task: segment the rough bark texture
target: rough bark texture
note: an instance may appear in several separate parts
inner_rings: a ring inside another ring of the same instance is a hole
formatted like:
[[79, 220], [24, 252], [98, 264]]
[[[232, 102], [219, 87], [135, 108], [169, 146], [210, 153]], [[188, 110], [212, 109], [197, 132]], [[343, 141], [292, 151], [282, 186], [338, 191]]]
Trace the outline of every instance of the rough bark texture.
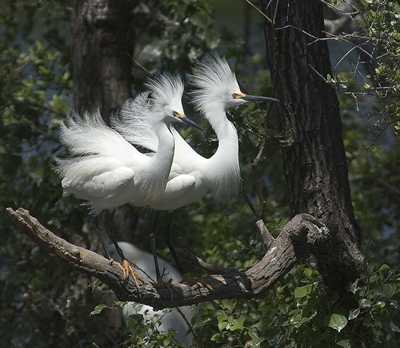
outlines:
[[331, 74], [331, 69], [327, 41], [317, 39], [324, 37], [324, 27], [321, 1], [315, 0], [303, 1], [289, 0], [272, 1], [264, 0], [261, 7], [273, 22], [266, 22], [265, 29], [268, 62], [270, 66], [275, 93], [282, 103], [278, 110], [281, 135], [286, 139], [282, 150], [292, 214], [305, 213], [313, 215], [325, 224], [334, 237], [330, 243], [315, 251], [320, 271], [330, 289], [343, 289], [360, 274], [363, 268], [363, 258], [359, 250], [360, 240], [359, 229], [354, 217], [349, 186], [347, 165], [342, 137], [342, 128], [337, 98], [335, 90], [325, 79]]
[[[75, 0], [73, 22], [73, 52], [74, 108], [78, 113], [83, 114], [87, 112], [92, 113], [99, 109], [103, 118], [108, 124], [111, 113], [120, 107], [125, 100], [129, 98], [132, 81], [131, 70], [134, 45], [133, 30], [133, 20], [132, 11], [135, 1], [127, 0]], [[115, 342], [119, 341], [119, 329], [121, 325], [120, 309], [114, 308], [103, 313], [104, 322], [100, 322], [103, 332]], [[108, 214], [109, 221], [108, 226], [112, 226], [113, 238], [120, 239], [120, 235], [128, 235], [131, 230], [126, 228], [121, 222], [129, 220], [128, 227], [136, 217], [123, 208], [117, 210], [114, 215]], [[106, 303], [114, 301], [115, 297], [105, 291], [98, 291], [98, 297], [107, 299]], [[105, 223], [100, 223], [103, 227], [105, 227]]]
[[[133, 11], [136, 1], [128, 0], [76, 0], [74, 5], [73, 26], [73, 71], [74, 89], [73, 93], [74, 109], [82, 115], [86, 112], [93, 113], [100, 109], [103, 119], [108, 123], [112, 112], [117, 109], [129, 98], [132, 84], [132, 59], [134, 48], [134, 18]], [[131, 207], [126, 206], [120, 208], [113, 213], [107, 214], [107, 220], [112, 221], [112, 228], [115, 239], [130, 241], [133, 235], [132, 230], [136, 223], [137, 215], [133, 213]]]
[[119, 107], [129, 96], [131, 81], [131, 70], [133, 47], [134, 43], [131, 17], [133, 1], [123, 0], [76, 0], [74, 8], [73, 31], [73, 60], [74, 82], [74, 108], [79, 112], [95, 112], [100, 108], [103, 117], [107, 122], [111, 112]]
[[329, 244], [330, 234], [326, 227], [310, 215], [304, 214], [297, 215], [287, 223], [277, 238], [272, 242], [270, 247], [262, 259], [246, 271], [231, 269], [222, 270], [219, 274], [210, 275], [203, 278], [179, 283], [151, 282], [137, 282], [131, 277], [124, 279], [121, 265], [94, 252], [72, 244], [57, 236], [45, 227], [27, 211], [21, 208], [16, 211], [8, 207], [7, 212], [17, 225], [32, 239], [46, 250], [76, 268], [98, 278], [113, 289], [120, 300], [128, 300], [150, 305], [157, 309], [195, 304], [218, 299], [245, 298], [255, 297], [273, 285], [278, 279], [289, 271], [295, 264], [309, 255], [314, 253], [326, 244]]

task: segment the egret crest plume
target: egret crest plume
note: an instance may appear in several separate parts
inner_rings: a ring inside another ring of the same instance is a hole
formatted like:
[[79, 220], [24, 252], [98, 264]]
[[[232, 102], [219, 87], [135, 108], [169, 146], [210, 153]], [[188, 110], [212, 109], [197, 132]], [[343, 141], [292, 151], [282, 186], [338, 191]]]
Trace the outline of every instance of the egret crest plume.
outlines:
[[207, 106], [216, 102], [220, 102], [235, 92], [241, 92], [235, 75], [230, 68], [228, 63], [225, 59], [215, 55], [210, 55], [196, 65], [190, 78], [191, 83], [197, 88], [192, 94], [193, 96], [193, 102], [197, 110], [204, 112], [207, 118]]
[[[129, 99], [121, 108], [119, 114], [112, 118], [111, 122], [113, 127], [127, 139], [131, 143], [146, 148], [151, 151], [156, 152], [158, 147], [158, 138], [154, 130], [154, 118], [168, 112], [177, 112], [184, 113], [181, 100], [182, 98], [184, 87], [182, 80], [179, 76], [168, 74], [163, 74], [155, 78], [149, 80], [145, 85], [151, 90], [140, 94], [134, 99]], [[164, 110], [167, 106], [170, 110]]]
[[155, 105], [161, 105], [159, 106], [169, 105], [174, 106], [176, 110], [174, 110], [183, 113], [182, 102], [181, 104], [182, 95], [184, 90], [184, 86], [182, 80], [179, 76], [165, 73], [146, 82], [146, 87], [151, 90], [151, 98], [154, 99]]

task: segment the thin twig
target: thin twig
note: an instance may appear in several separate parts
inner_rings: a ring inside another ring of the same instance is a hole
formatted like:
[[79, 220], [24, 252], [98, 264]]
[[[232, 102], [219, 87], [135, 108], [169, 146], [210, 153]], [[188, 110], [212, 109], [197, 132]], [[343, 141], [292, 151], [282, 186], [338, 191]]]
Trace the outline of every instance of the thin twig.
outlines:
[[179, 307], [175, 307], [175, 308], [181, 316], [187, 325], [188, 325], [189, 329], [189, 330], [192, 334], [195, 340], [197, 338], [192, 325], [190, 321], [188, 320], [186, 316], [183, 312]]
[[274, 24], [272, 20], [260, 9], [253, 3], [249, 0], [244, 0], [260, 14], [269, 22], [272, 24]]

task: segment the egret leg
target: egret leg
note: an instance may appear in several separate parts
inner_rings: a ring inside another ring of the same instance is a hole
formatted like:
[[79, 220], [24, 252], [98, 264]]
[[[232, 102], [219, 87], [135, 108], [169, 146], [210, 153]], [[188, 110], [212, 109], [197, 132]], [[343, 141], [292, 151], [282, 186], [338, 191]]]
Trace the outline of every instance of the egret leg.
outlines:
[[243, 196], [246, 202], [253, 214], [257, 220], [261, 218], [261, 216], [259, 212], [257, 212], [257, 210], [250, 198], [248, 194], [246, 192], [242, 191]]
[[176, 251], [172, 241], [173, 241], [172, 236], [173, 216], [173, 212], [167, 212], [167, 225], [166, 242], [176, 266], [178, 270], [182, 273], [182, 268], [178, 259]]
[[[140, 276], [131, 265], [129, 261], [126, 259], [124, 254], [122, 250], [115, 239], [114, 227], [113, 223], [112, 214], [111, 212], [105, 211], [102, 216], [103, 218], [103, 222], [101, 230], [105, 232], [105, 234], [112, 242], [119, 257], [121, 258], [121, 262], [117, 264], [121, 267], [123, 274], [124, 281], [125, 279], [126, 281], [129, 277], [131, 275], [135, 282], [136, 286], [138, 286], [139, 282], [144, 283], [143, 279]], [[100, 233], [100, 238], [102, 242], [104, 251], [107, 258], [112, 260], [108, 251], [107, 246], [105, 241], [105, 237], [103, 233]]]
[[160, 270], [158, 260], [156, 246], [156, 240], [157, 224], [159, 212], [153, 210], [151, 215], [152, 219], [152, 229], [150, 234], [151, 238], [151, 247], [154, 259], [154, 262], [156, 274], [156, 281], [158, 282], [162, 280], [162, 278], [160, 274]]

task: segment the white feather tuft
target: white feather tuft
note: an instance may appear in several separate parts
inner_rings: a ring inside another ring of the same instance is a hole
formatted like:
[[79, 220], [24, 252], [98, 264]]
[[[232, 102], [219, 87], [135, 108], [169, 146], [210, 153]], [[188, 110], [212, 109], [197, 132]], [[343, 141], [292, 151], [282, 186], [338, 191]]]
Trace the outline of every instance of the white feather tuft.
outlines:
[[193, 97], [193, 102], [195, 106], [199, 111], [206, 112], [207, 106], [214, 103], [219, 103], [227, 99], [231, 99], [232, 93], [241, 91], [235, 75], [230, 68], [228, 63], [225, 59], [215, 55], [208, 56], [193, 69], [193, 74], [190, 78], [191, 83], [198, 89], [192, 93]]
[[154, 128], [154, 122], [165, 117], [168, 112], [172, 113], [174, 111], [183, 112], [182, 102], [182, 98], [184, 87], [181, 77], [168, 74], [162, 74], [156, 78], [149, 80], [145, 85], [152, 91], [139, 94], [134, 100], [128, 100], [121, 109], [119, 116], [112, 120], [112, 126], [130, 142], [156, 152], [158, 148], [158, 138], [155, 133]]
[[57, 171], [61, 177], [64, 193], [72, 194], [79, 198], [87, 200], [95, 213], [97, 213], [104, 209], [125, 203], [122, 196], [127, 190], [127, 185], [132, 185], [134, 173], [133, 168], [138, 158], [139, 152], [118, 133], [105, 124], [99, 112], [92, 114], [85, 114], [84, 118], [76, 114], [60, 127], [60, 139], [71, 155], [66, 159], [57, 159]]
[[140, 94], [134, 99], [128, 99], [121, 108], [119, 114], [111, 119], [111, 126], [115, 129], [128, 141], [133, 144], [142, 146], [154, 152], [157, 152], [158, 143], [158, 139], [153, 126], [155, 122], [159, 120], [160, 115], [164, 116], [160, 113], [151, 110], [152, 104], [151, 100], [149, 97], [150, 92], [145, 92]]
[[182, 103], [181, 101], [184, 89], [184, 85], [180, 76], [164, 73], [155, 78], [152, 79], [147, 82], [146, 85], [152, 92], [152, 97], [154, 100], [154, 106], [157, 107], [158, 106], [163, 107], [169, 105], [175, 111], [182, 112]]
[[86, 114], [82, 117], [77, 114], [73, 114], [69, 120], [61, 125], [60, 134], [60, 140], [68, 149], [72, 156], [77, 156], [98, 155], [112, 157], [125, 163], [128, 154], [138, 151], [133, 147], [117, 132], [105, 124], [101, 116], [99, 111], [93, 114]]

